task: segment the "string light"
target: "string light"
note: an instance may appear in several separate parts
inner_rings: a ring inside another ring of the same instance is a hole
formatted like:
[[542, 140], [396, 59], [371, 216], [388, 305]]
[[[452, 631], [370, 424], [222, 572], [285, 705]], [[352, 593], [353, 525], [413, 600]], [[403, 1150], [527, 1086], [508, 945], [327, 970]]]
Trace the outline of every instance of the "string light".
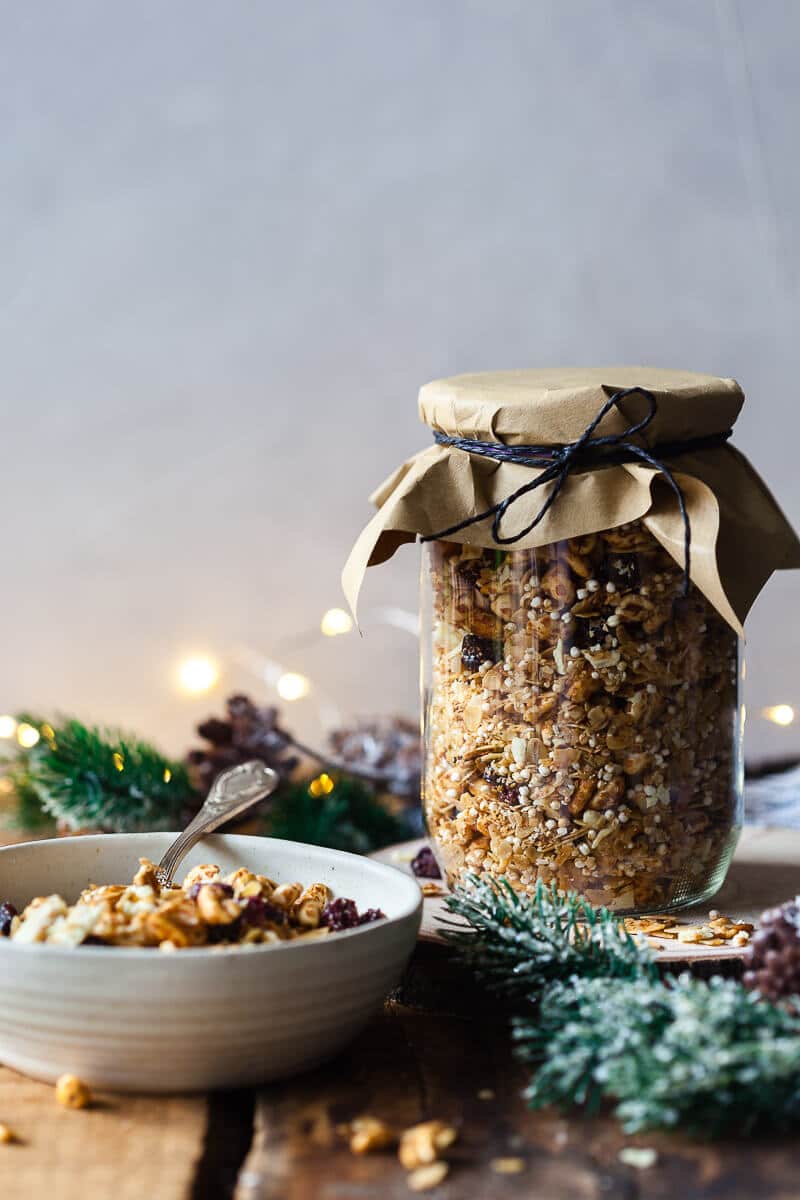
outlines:
[[17, 730], [17, 720], [12, 716], [8, 715], [0, 716], [0, 738], [7, 739], [14, 737]]
[[199, 694], [207, 692], [212, 689], [217, 682], [219, 677], [218, 669], [214, 661], [207, 656], [200, 655], [187, 658], [179, 666], [178, 675], [179, 681], [183, 690], [191, 694]]
[[276, 686], [279, 696], [287, 702], [293, 702], [306, 696], [310, 690], [310, 682], [305, 676], [294, 672], [286, 672], [278, 678]]
[[311, 781], [308, 788], [310, 794], [316, 798], [329, 794], [335, 789], [335, 781], [326, 773], [322, 773]]
[[786, 703], [773, 706], [767, 707], [762, 710], [762, 715], [771, 722], [780, 726], [788, 726], [794, 722], [796, 715], [794, 708]]
[[120, 752], [113, 752], [112, 759], [113, 763], [118, 772], [122, 772], [124, 769], [124, 758]]
[[20, 746], [25, 749], [29, 749], [35, 746], [40, 740], [40, 733], [35, 727], [27, 723], [23, 722], [18, 725], [16, 732], [16, 737]]
[[321, 619], [320, 628], [324, 636], [333, 637], [346, 634], [352, 630], [353, 624], [352, 620], [348, 613], [340, 608], [332, 608], [325, 612]]
[[172, 773], [169, 767], [165, 767], [163, 773], [163, 783], [169, 783], [172, 778]]

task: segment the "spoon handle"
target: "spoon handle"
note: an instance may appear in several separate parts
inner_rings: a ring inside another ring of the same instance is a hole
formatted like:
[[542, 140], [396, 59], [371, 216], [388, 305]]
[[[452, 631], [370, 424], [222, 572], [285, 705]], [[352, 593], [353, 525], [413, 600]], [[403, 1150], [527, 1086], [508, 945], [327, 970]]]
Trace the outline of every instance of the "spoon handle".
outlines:
[[272, 793], [278, 785], [279, 779], [277, 773], [261, 762], [255, 760], [227, 769], [216, 778], [201, 809], [186, 828], [166, 851], [159, 865], [157, 875], [161, 887], [172, 886], [173, 877], [181, 861], [197, 842]]

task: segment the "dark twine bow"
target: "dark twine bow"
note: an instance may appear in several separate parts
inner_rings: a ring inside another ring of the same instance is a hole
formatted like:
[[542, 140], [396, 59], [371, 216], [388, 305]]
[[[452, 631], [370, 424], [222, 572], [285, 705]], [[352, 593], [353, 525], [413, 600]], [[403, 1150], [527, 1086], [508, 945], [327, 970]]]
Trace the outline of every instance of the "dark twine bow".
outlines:
[[[649, 425], [657, 413], [657, 402], [652, 393], [640, 386], [617, 391], [607, 399], [596, 416], [576, 441], [559, 446], [509, 445], [455, 437], [434, 431], [436, 443], [491, 459], [541, 469], [539, 475], [493, 506], [437, 533], [421, 537], [423, 542], [445, 538], [492, 516], [492, 537], [498, 545], [514, 544], [531, 532], [543, 519], [559, 495], [571, 471], [641, 461], [656, 470], [666, 481], [676, 497], [684, 528], [684, 571], [683, 594], [687, 595], [690, 579], [691, 524], [682, 490], [667, 465], [652, 453], [630, 439]], [[620, 433], [593, 437], [594, 430], [612, 408], [630, 395], [640, 395], [647, 401], [648, 410], [644, 417]], [[526, 527], [508, 536], [502, 535], [500, 526], [507, 512], [518, 499], [552, 481], [554, 485], [543, 502], [536, 517]], [[677, 442], [660, 444], [654, 448], [664, 458], [722, 446], [731, 437], [732, 429], [723, 432]]]

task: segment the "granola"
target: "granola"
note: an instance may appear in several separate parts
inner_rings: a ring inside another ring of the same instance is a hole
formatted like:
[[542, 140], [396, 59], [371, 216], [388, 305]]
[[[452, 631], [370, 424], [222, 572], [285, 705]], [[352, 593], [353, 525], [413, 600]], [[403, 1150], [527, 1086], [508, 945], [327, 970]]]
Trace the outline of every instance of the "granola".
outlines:
[[639, 522], [532, 550], [498, 551], [440, 541], [430, 545], [433, 638], [426, 712], [425, 816], [440, 864], [451, 886], [471, 872], [507, 877], [515, 888], [530, 892], [538, 880], [581, 892], [593, 903], [632, 913], [662, 910], [703, 899], [720, 885], [735, 845], [740, 818], [741, 713], [738, 704], [738, 637], [694, 585], [682, 596], [683, 572]]
[[683, 943], [715, 947], [726, 946], [740, 948], [748, 944], [755, 927], [750, 923], [736, 920], [712, 910], [707, 921], [692, 923], [676, 919], [671, 915], [654, 915], [642, 918], [625, 918], [625, 927], [631, 933], [644, 935], [649, 943], [659, 949], [659, 943], [653, 939], [673, 940]]
[[143, 858], [131, 885], [90, 885], [70, 907], [60, 895], [37, 897], [19, 914], [12, 915], [5, 936], [18, 943], [43, 943], [65, 947], [88, 945], [151, 947], [165, 951], [208, 946], [253, 946], [319, 937], [372, 922], [385, 916], [378, 908], [359, 913], [354, 901], [343, 897], [333, 899], [326, 884], [318, 882], [304, 888], [301, 883], [279, 883], [242, 867], [224, 877], [217, 865], [205, 864], [191, 869], [180, 886], [161, 887], [155, 864]]

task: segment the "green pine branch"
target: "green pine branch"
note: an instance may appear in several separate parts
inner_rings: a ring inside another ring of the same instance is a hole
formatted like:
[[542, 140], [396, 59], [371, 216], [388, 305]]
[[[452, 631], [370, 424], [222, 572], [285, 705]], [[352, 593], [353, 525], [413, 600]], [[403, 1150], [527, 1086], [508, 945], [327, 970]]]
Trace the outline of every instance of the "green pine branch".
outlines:
[[610, 1099], [626, 1132], [679, 1126], [700, 1137], [752, 1132], [758, 1128], [788, 1129], [800, 1123], [800, 1006], [788, 1011], [767, 1002], [735, 982], [717, 978], [707, 982], [686, 975], [668, 983], [644, 979], [577, 978], [547, 987], [536, 1012], [517, 1017], [512, 1025], [518, 1056], [535, 1064], [536, 1072], [525, 1094], [532, 1106], [586, 1104], [591, 1112], [605, 1099]]
[[609, 1100], [627, 1132], [680, 1126], [695, 1134], [747, 1133], [766, 1126], [784, 1129], [800, 1124], [800, 998], [786, 1008], [769, 1003], [736, 982], [717, 979], [706, 982], [682, 976], [676, 980], [660, 980], [651, 949], [626, 931], [622, 920], [606, 909], [595, 910], [574, 893], [563, 895], [540, 884], [532, 896], [517, 895], [506, 880], [495, 882], [473, 879], [447, 899], [449, 910], [469, 921], [469, 929], [451, 929], [445, 934], [459, 956], [491, 988], [515, 1003], [518, 1013], [512, 1024], [517, 1056], [533, 1065], [534, 1073], [526, 1094], [531, 1105], [583, 1106], [590, 1112]]
[[9, 775], [27, 815], [33, 816], [37, 800], [41, 813], [72, 829], [99, 829], [117, 832], [174, 828], [186, 807], [197, 807], [197, 797], [190, 785], [184, 765], [167, 758], [148, 743], [117, 731], [91, 728], [72, 718], [53, 725], [23, 715], [20, 720], [33, 725], [40, 731], [40, 739], [32, 749], [20, 750], [9, 768]]
[[538, 883], [533, 897], [517, 894], [506, 880], [495, 881], [473, 877], [445, 901], [450, 911], [469, 921], [470, 930], [450, 929], [443, 935], [453, 945], [460, 960], [474, 971], [487, 985], [509, 997], [534, 994], [550, 981], [576, 975], [587, 977], [654, 977], [658, 976], [648, 946], [628, 932], [621, 921], [606, 909], [595, 909], [574, 893], [561, 897], [555, 887]]
[[270, 836], [363, 854], [408, 837], [409, 831], [401, 819], [395, 816], [378, 800], [370, 789], [357, 780], [335, 776], [333, 790], [327, 794], [313, 796], [307, 782], [282, 785], [265, 817], [264, 832]]
[[[13, 785], [16, 807], [16, 823], [30, 830], [41, 830], [57, 824], [75, 830], [95, 829], [118, 832], [175, 828], [202, 800], [192, 787], [184, 764], [167, 758], [144, 740], [112, 730], [99, 730], [69, 718], [52, 725], [29, 714], [20, 714], [18, 722], [34, 726], [41, 736], [32, 749], [14, 748], [12, 759], [4, 764], [4, 773]], [[264, 831], [274, 836], [364, 854], [410, 835], [406, 824], [388, 810], [367, 786], [346, 776], [334, 776], [332, 792], [314, 797], [309, 790], [308, 781], [282, 784], [264, 815]]]

